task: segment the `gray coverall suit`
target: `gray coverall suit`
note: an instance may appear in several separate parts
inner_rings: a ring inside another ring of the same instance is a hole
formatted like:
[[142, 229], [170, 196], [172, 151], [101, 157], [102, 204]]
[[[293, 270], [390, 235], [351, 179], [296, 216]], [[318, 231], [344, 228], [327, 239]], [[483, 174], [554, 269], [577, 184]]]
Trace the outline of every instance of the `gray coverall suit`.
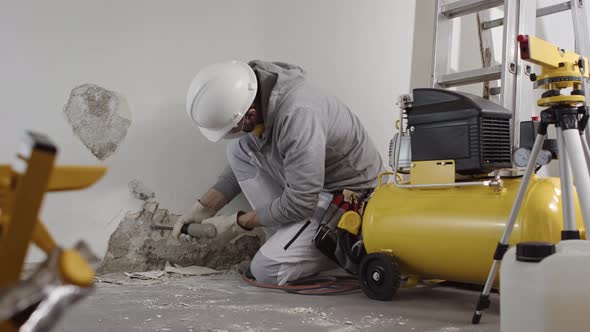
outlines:
[[[227, 150], [228, 165], [222, 173], [214, 187], [225, 195], [229, 202], [242, 191], [256, 212], [268, 239], [251, 262], [251, 271], [258, 282], [282, 285], [289, 282], [336, 266], [315, 247], [311, 241], [318, 227], [318, 220], [311, 219], [319, 204], [325, 207], [331, 199], [330, 193], [344, 189], [359, 190], [375, 188], [377, 176], [383, 169], [381, 156], [357, 117], [337, 98], [324, 95], [307, 81], [304, 71], [299, 67], [284, 63], [272, 63], [255, 60], [249, 63], [258, 78], [259, 100], [258, 110], [262, 112], [265, 128], [261, 138], [251, 134], [244, 135], [230, 143]], [[285, 246], [310, 218], [312, 222], [285, 251]]]

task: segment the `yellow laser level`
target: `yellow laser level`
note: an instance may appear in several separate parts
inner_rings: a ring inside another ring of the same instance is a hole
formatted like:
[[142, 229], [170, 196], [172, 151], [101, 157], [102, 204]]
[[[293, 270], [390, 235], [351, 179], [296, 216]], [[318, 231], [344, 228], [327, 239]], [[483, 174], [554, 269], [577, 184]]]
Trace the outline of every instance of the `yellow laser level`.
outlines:
[[[562, 49], [557, 46], [536, 37], [528, 35], [519, 35], [518, 38], [522, 59], [541, 66], [542, 71], [540, 75], [531, 74], [531, 78], [534, 82], [534, 87], [546, 89], [542, 96], [537, 102], [538, 106], [550, 106], [560, 104], [566, 104], [572, 106], [578, 106], [584, 103], [583, 82], [582, 77], [588, 77], [588, 73], [585, 69], [588, 63], [588, 59], [574, 52]], [[572, 91], [570, 95], [561, 94], [561, 89], [571, 88]]]

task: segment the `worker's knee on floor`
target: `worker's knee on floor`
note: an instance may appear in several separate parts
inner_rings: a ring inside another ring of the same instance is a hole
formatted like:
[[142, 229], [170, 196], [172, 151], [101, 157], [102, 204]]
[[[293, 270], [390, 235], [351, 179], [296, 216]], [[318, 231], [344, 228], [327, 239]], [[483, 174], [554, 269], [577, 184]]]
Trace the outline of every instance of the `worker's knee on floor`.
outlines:
[[277, 262], [266, 257], [259, 252], [258, 252], [252, 261], [250, 267], [250, 271], [258, 283], [271, 284], [275, 285], [278, 284], [278, 277], [280, 264]]

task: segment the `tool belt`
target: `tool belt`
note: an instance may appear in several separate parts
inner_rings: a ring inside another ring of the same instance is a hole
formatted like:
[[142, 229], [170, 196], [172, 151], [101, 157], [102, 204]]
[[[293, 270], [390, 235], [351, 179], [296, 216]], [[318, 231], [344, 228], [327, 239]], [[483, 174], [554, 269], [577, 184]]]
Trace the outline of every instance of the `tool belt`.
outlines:
[[319, 218], [320, 222], [313, 240], [314, 245], [325, 255], [335, 262], [340, 266], [350, 273], [357, 274], [359, 262], [366, 253], [362, 242], [361, 225], [362, 215], [366, 203], [373, 190], [361, 191], [345, 190], [334, 193], [333, 199], [321, 217]]

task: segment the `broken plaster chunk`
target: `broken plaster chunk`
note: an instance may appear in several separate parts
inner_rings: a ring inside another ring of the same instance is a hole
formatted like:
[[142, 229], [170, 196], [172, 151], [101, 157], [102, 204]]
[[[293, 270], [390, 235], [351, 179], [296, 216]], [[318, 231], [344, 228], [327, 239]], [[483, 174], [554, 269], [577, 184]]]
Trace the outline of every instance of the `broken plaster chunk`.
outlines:
[[130, 212], [125, 215], [125, 218], [131, 220], [136, 220], [141, 216], [141, 212], [143, 211], [138, 211], [136, 212]]
[[169, 224], [174, 225], [178, 220], [181, 216], [182, 215], [176, 214], [170, 214], [169, 212], [168, 216], [168, 220], [167, 224]]
[[147, 271], [143, 272], [124, 272], [124, 275], [132, 279], [138, 279], [145, 280], [158, 279], [162, 277], [165, 273], [165, 271]]
[[148, 202], [144, 204], [143, 210], [152, 214], [153, 215], [156, 211], [158, 209], [159, 205], [157, 202]]
[[168, 215], [168, 210], [166, 209], [157, 209], [154, 214], [152, 218], [152, 222], [155, 224], [162, 224], [165, 219]]
[[[263, 237], [254, 237], [246, 236], [232, 243], [228, 242], [234, 237], [227, 239], [199, 239], [193, 244], [182, 244], [174, 237], [170, 236], [171, 232], [151, 229], [158, 214], [163, 213], [155, 204], [150, 204], [142, 211], [140, 216], [136, 213], [122, 215], [117, 227], [111, 235], [109, 241], [107, 251], [98, 270], [98, 274], [118, 272], [162, 270], [167, 262], [173, 262], [182, 266], [205, 266], [219, 271], [224, 270], [247, 259], [252, 259], [260, 247]], [[162, 225], [174, 225], [180, 215], [169, 210], [168, 215], [163, 221]], [[154, 211], [152, 215], [147, 209]]]
[[96, 158], [103, 161], [115, 152], [125, 137], [128, 129], [131, 123], [131, 114], [126, 99], [120, 94], [92, 84], [84, 84], [73, 89], [65, 106], [63, 112], [74, 133]]
[[136, 198], [145, 201], [155, 198], [155, 192], [151, 190], [141, 181], [137, 179], [133, 179], [128, 183], [128, 187], [132, 195]]
[[217, 271], [213, 269], [207, 267], [201, 266], [191, 266], [183, 267], [179, 265], [174, 264], [170, 264], [170, 262], [166, 262], [164, 270], [165, 272], [186, 275], [206, 275], [219, 274], [223, 271]]

